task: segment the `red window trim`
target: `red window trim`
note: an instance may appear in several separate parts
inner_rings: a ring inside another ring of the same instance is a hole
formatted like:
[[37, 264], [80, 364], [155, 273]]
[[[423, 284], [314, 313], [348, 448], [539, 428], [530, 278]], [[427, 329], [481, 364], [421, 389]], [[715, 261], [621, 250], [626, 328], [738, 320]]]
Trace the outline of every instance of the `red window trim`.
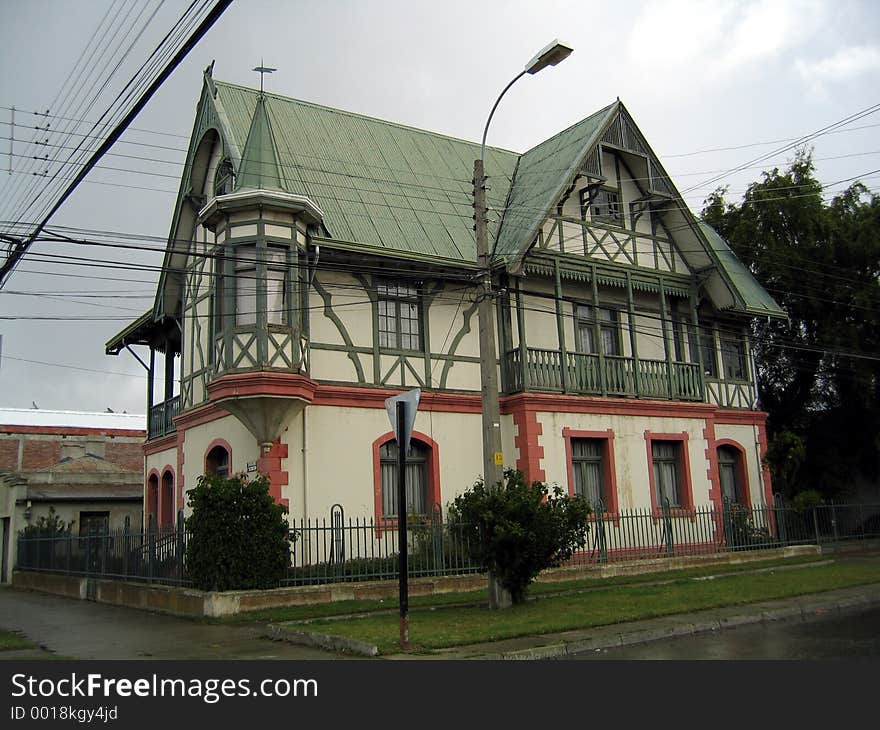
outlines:
[[[145, 494], [145, 509], [143, 519], [144, 529], [146, 530], [149, 526], [149, 517], [151, 513], [159, 520], [159, 496], [161, 480], [161, 476], [157, 468], [152, 468], [147, 476]], [[155, 483], [151, 483], [154, 478]]]
[[680, 487], [682, 504], [677, 508], [672, 508], [670, 513], [674, 516], [685, 516], [695, 520], [694, 510], [692, 480], [689, 456], [689, 434], [684, 431], [677, 433], [660, 433], [647, 430], [644, 433], [646, 444], [649, 485], [652, 513], [655, 518], [662, 516], [661, 506], [657, 503], [652, 445], [654, 441], [672, 441], [681, 443], [679, 468], [681, 479]]
[[606, 495], [606, 510], [603, 514], [609, 518], [618, 514], [619, 507], [614, 450], [614, 432], [611, 428], [604, 431], [592, 431], [571, 429], [566, 427], [561, 431], [565, 442], [566, 464], [569, 497], [575, 495], [575, 484], [573, 468], [572, 447], [571, 440], [579, 438], [595, 439], [602, 442], [603, 479]]
[[[718, 439], [714, 443], [717, 459], [719, 447], [726, 446], [732, 448], [737, 452], [738, 456], [736, 463], [736, 475], [743, 492], [742, 496], [743, 500], [743, 506], [750, 509], [752, 505], [748, 475], [746, 452], [743, 446], [737, 442], [728, 438]], [[720, 491], [721, 486], [720, 479], [720, 460], [718, 465], [719, 482], [718, 486]]]
[[[174, 469], [169, 463], [161, 471], [161, 476], [159, 480], [158, 498], [157, 505], [157, 525], [160, 527], [172, 526], [174, 524], [176, 499], [176, 477]], [[165, 485], [166, 475], [170, 475], [171, 496], [170, 513], [165, 520], [166, 502]]]
[[[396, 517], [390, 518], [383, 517], [382, 511], [381, 466], [380, 447], [395, 439], [394, 432], [390, 430], [375, 440], [372, 445], [374, 476], [374, 505], [376, 530], [379, 535], [386, 529], [396, 529], [398, 522]], [[424, 433], [414, 431], [411, 438], [427, 448], [426, 464], [428, 483], [428, 506], [441, 502], [440, 474], [439, 465], [439, 448], [437, 443]]]

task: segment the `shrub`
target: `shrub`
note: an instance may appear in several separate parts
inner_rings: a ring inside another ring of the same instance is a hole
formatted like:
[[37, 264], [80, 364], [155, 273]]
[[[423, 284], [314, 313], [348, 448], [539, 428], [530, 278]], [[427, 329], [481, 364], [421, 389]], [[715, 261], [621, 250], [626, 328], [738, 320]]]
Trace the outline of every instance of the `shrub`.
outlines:
[[214, 476], [200, 476], [197, 487], [187, 492], [191, 516], [186, 519], [186, 527], [191, 532], [186, 551], [187, 571], [195, 587], [205, 590], [228, 590], [278, 587], [290, 564], [290, 551], [288, 537], [287, 508], [276, 503], [270, 494], [268, 480], [262, 475], [250, 481], [242, 474], [228, 479]]
[[588, 528], [586, 521], [590, 511], [587, 501], [581, 496], [570, 498], [557, 487], [550, 488], [542, 482], [526, 483], [522, 472], [507, 469], [503, 481], [489, 487], [480, 479], [465, 493], [456, 498], [450, 508], [450, 520], [474, 526], [475, 534], [470, 543], [474, 550], [474, 558], [486, 566], [510, 594], [514, 604], [524, 601], [528, 586], [543, 569], [557, 566], [569, 558], [575, 550], [585, 546]]

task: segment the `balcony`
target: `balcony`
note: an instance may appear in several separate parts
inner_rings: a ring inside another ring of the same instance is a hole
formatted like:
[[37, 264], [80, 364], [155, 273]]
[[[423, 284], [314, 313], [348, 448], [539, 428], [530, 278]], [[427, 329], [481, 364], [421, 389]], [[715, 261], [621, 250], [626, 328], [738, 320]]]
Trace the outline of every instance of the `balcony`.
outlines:
[[180, 396], [176, 396], [172, 398], [157, 404], [150, 407], [148, 419], [148, 439], [157, 438], [175, 432], [175, 427], [172, 419], [180, 412]]
[[616, 356], [600, 356], [592, 354], [565, 353], [564, 365], [561, 351], [530, 348], [525, 349], [525, 363], [521, 362], [524, 354], [518, 348], [505, 353], [504, 364], [508, 392], [537, 391], [632, 397], [703, 402], [704, 398], [698, 364], [674, 362], [670, 365], [664, 360], [650, 360]]

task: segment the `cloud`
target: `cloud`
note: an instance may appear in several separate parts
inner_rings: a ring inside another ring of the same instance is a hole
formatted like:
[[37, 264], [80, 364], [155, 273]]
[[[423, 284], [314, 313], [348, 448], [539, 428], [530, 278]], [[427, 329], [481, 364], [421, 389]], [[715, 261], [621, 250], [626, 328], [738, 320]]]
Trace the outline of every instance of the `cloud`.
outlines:
[[685, 0], [664, 0], [647, 4], [635, 21], [628, 45], [630, 61], [655, 72], [685, 73], [692, 78], [695, 68], [705, 82], [715, 81], [722, 77], [741, 73], [760, 63], [765, 63], [781, 57], [815, 33], [821, 26], [824, 8], [814, 0], [790, 0], [783, 2], [735, 2], [731, 0], [711, 2], [696, 2]]
[[802, 79], [816, 91], [822, 91], [827, 84], [846, 82], [866, 73], [877, 72], [880, 68], [880, 48], [866, 45], [843, 48], [824, 58], [813, 60], [798, 59], [795, 63], [795, 69]]

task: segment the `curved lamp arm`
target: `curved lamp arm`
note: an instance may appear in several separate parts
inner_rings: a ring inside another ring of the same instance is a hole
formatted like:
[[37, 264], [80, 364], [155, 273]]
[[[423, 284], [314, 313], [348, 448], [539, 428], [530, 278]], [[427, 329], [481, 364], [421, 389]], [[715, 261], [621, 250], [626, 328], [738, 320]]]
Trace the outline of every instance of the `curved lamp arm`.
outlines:
[[484, 129], [481, 145], [481, 161], [485, 162], [485, 148], [488, 129], [493, 116], [502, 98], [511, 87], [517, 81], [529, 71], [525, 69], [512, 79], [503, 90], [495, 102], [491, 110]]

